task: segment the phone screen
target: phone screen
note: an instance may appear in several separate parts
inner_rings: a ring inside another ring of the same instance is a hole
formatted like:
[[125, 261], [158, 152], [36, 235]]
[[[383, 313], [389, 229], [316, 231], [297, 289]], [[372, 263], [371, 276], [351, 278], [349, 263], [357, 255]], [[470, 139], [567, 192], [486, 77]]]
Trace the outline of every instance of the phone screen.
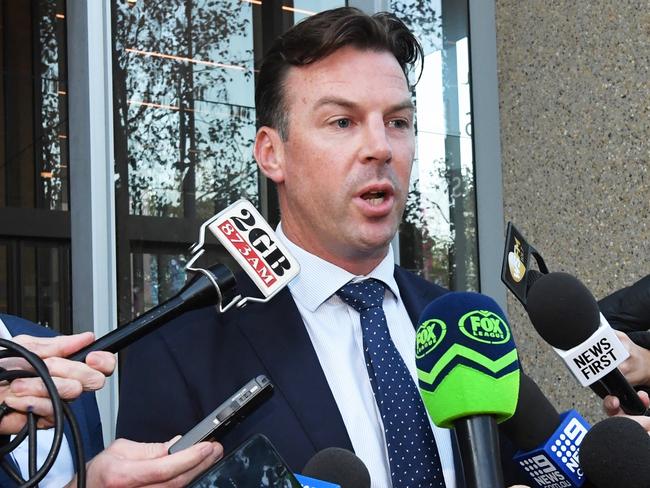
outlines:
[[266, 437], [257, 433], [193, 481], [189, 486], [193, 488], [245, 488], [261, 486], [273, 488], [302, 488], [302, 486]]

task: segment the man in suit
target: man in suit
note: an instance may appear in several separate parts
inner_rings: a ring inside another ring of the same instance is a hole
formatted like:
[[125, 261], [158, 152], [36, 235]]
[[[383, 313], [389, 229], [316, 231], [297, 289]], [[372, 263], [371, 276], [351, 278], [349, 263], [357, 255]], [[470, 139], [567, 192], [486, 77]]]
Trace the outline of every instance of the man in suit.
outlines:
[[[70, 401], [69, 405], [78, 425], [84, 451], [84, 459], [91, 460], [86, 467], [86, 486], [120, 486], [133, 488], [162, 482], [167, 486], [185, 486], [188, 482], [215, 462], [223, 453], [221, 446], [215, 443], [203, 443], [176, 455], [168, 455], [168, 449], [172, 442], [156, 444], [143, 444], [119, 439], [103, 451], [102, 426], [93, 392], [103, 387], [106, 378], [115, 369], [115, 356], [107, 352], [91, 352], [84, 363], [63, 359], [91, 343], [95, 337], [90, 332], [68, 336], [56, 336], [54, 331], [15, 316], [0, 314], [0, 337], [19, 344], [43, 359], [62, 399]], [[39, 378], [22, 378], [0, 387], [0, 401], [14, 409], [2, 417], [0, 424], [0, 436], [18, 433], [26, 423], [26, 412], [30, 411], [38, 416], [38, 429], [46, 429], [53, 426], [53, 410], [48, 394]], [[66, 422], [64, 429], [65, 437], [54, 465], [38, 486], [58, 488], [77, 488], [77, 479], [74, 473], [79, 469], [71, 448], [75, 446], [71, 430]], [[28, 479], [28, 453], [25, 441], [4, 458], [11, 469]], [[53, 430], [39, 430], [37, 438], [38, 468], [51, 447]], [[7, 369], [25, 369], [26, 365], [21, 358], [0, 359], [0, 367]], [[18, 486], [4, 469], [0, 469], [0, 487]]]
[[[262, 173], [276, 184], [282, 219], [277, 234], [301, 264], [301, 274], [267, 304], [254, 304], [219, 315], [213, 306], [186, 314], [130, 347], [122, 371], [118, 435], [148, 443], [186, 432], [255, 375], [266, 374], [275, 386], [273, 396], [220, 439], [227, 452], [256, 431], [267, 435], [292, 469], [298, 472], [315, 453], [332, 445], [354, 450], [370, 470], [373, 487], [407, 486], [394, 477], [399, 469], [418, 480], [408, 486], [464, 486], [450, 431], [426, 425], [412, 442], [419, 442], [435, 462], [421, 464], [429, 474], [401, 465], [391, 451], [398, 442], [391, 426], [406, 419], [385, 411], [378, 385], [382, 380], [368, 343], [366, 318], [341, 295], [347, 284], [380, 284], [382, 322], [388, 324], [390, 353], [384, 358], [398, 369], [402, 378], [394, 388], [415, 391], [414, 325], [425, 305], [446, 291], [394, 265], [392, 244], [404, 211], [415, 148], [414, 111], [406, 74], [423, 53], [412, 33], [391, 14], [370, 16], [350, 7], [319, 13], [293, 27], [275, 42], [262, 63], [256, 84], [256, 106], [259, 125], [253, 153]], [[253, 284], [241, 274], [236, 280], [243, 296], [255, 294]], [[422, 411], [419, 395], [414, 410]], [[407, 418], [405, 430], [415, 425]]]

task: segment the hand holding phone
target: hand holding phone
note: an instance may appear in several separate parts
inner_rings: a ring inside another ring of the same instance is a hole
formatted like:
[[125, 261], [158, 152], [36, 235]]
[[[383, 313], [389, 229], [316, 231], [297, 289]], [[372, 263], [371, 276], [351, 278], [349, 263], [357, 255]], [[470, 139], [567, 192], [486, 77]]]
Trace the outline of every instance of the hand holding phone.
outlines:
[[265, 375], [258, 375], [243, 386], [234, 394], [200, 422], [169, 448], [169, 453], [172, 454], [202, 441], [218, 440], [218, 436], [224, 433], [226, 429], [241, 420], [270, 396], [274, 386]]

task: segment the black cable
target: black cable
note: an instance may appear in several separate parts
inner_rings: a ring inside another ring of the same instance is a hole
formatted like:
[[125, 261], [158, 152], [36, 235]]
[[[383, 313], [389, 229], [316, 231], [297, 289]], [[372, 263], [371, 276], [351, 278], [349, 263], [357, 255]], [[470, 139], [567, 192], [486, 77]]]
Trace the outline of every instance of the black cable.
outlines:
[[86, 484], [86, 468], [83, 444], [81, 433], [73, 413], [66, 402], [62, 402], [65, 415], [69, 423], [75, 448], [74, 450], [75, 454], [77, 469], [77, 488], [84, 488]]
[[[4, 347], [4, 351], [0, 351], [0, 358], [21, 357], [34, 369], [35, 373], [24, 371], [25, 376], [18, 376], [5, 370], [1, 372], [0, 379], [10, 377], [30, 377], [39, 376], [43, 382], [52, 402], [52, 408], [54, 412], [54, 433], [51, 447], [41, 467], [32, 476], [32, 454], [30, 445], [30, 475], [29, 480], [15, 480], [20, 483], [20, 488], [30, 488], [36, 486], [50, 470], [59, 452], [63, 438], [63, 423], [64, 411], [61, 399], [47, 367], [41, 358], [22, 346], [6, 339], [0, 339], [0, 347]], [[14, 442], [20, 437], [24, 438], [30, 429], [28, 424], [14, 440], [0, 450], [0, 454], [4, 457], [12, 449], [6, 450], [10, 446], [20, 444]], [[16, 479], [13, 470], [8, 468], [9, 463], [2, 459], [2, 466], [12, 478]], [[5, 405], [0, 411], [0, 420], [12, 410]], [[71, 424], [77, 424], [73, 418]], [[76, 431], [79, 427], [75, 425]], [[84, 486], [79, 483], [79, 487]]]
[[37, 431], [36, 426], [37, 418], [32, 412], [28, 412], [27, 416], [28, 434], [28, 466], [29, 478], [31, 479], [35, 476], [37, 469]]

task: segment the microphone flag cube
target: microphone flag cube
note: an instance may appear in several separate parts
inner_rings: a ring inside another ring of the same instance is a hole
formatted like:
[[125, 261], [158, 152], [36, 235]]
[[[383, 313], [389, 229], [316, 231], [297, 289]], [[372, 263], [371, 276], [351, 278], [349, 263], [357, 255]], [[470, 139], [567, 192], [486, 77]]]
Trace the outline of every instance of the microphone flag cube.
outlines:
[[584, 485], [585, 477], [579, 463], [579, 448], [591, 425], [575, 410], [570, 410], [561, 415], [561, 423], [552, 435], [542, 446], [527, 452], [520, 451], [515, 455], [514, 460], [526, 472], [534, 486], [542, 488], [578, 488]]
[[341, 488], [340, 485], [320, 480], [302, 475], [298, 474], [294, 474], [295, 476], [304, 488]]

